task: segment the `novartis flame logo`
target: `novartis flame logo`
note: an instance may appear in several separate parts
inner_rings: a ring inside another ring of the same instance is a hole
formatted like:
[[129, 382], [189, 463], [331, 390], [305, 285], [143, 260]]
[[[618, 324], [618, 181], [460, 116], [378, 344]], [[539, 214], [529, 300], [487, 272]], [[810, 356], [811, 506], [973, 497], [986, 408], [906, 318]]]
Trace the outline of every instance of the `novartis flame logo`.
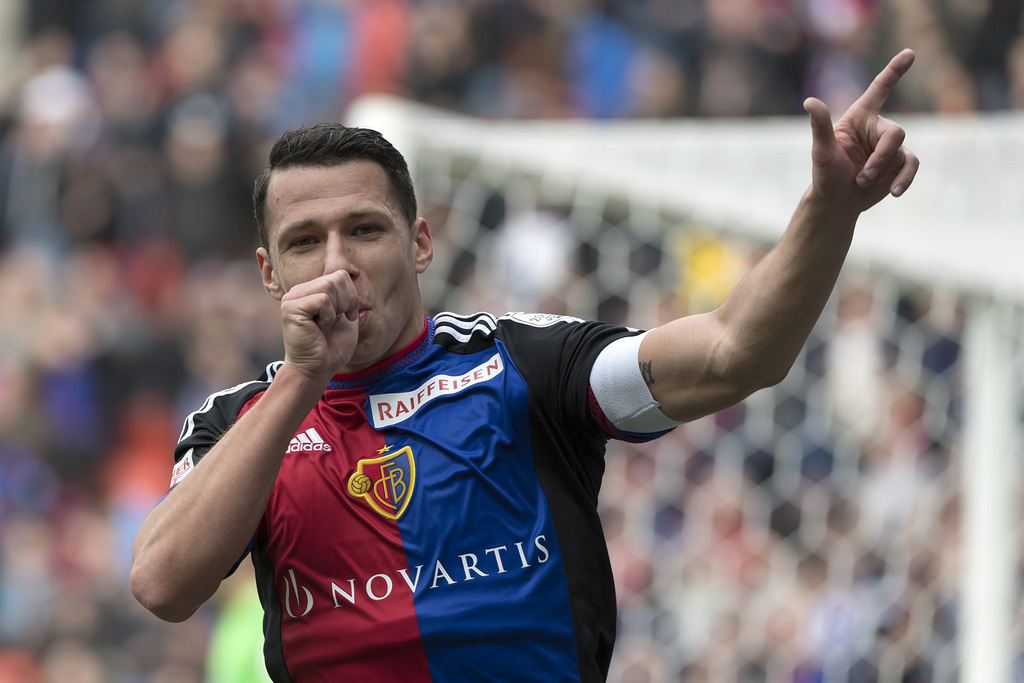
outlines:
[[[308, 588], [299, 585], [293, 569], [288, 569], [288, 576], [284, 577], [286, 585], [285, 598], [285, 608], [288, 615], [293, 618], [304, 616], [310, 612], [313, 606], [313, 598], [311, 592]], [[299, 614], [294, 613], [298, 610], [303, 609], [304, 604], [304, 610]], [[300, 588], [303, 594], [300, 598]], [[294, 595], [294, 610], [292, 603]]]
[[377, 452], [384, 454], [379, 457], [360, 460], [355, 471], [348, 480], [348, 491], [353, 497], [362, 498], [378, 513], [389, 519], [396, 520], [406, 511], [413, 492], [415, 483], [415, 465], [412, 450], [407, 446], [394, 453], [389, 453], [391, 446], [386, 446]]

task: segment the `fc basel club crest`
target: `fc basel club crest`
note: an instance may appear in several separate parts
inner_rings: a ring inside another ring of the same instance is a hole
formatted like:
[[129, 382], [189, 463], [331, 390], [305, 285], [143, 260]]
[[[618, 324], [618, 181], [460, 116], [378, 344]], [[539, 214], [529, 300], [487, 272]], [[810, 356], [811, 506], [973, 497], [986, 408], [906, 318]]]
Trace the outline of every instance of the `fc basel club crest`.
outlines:
[[360, 460], [355, 471], [348, 480], [348, 491], [352, 496], [364, 499], [376, 512], [389, 519], [396, 520], [405, 512], [414, 489], [415, 481], [415, 465], [412, 450], [407, 446], [394, 453], [388, 453], [391, 447], [385, 446], [379, 452], [384, 454], [379, 457]]

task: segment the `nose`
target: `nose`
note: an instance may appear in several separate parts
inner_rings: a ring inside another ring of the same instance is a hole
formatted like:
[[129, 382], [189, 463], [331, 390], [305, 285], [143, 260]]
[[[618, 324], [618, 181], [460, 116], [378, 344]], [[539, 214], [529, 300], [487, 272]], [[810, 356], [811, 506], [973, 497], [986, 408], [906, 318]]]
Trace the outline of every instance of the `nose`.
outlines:
[[351, 247], [343, 237], [336, 232], [332, 232], [328, 234], [326, 247], [324, 267], [324, 275], [342, 270], [348, 272], [352, 280], [356, 279], [360, 273], [352, 252]]

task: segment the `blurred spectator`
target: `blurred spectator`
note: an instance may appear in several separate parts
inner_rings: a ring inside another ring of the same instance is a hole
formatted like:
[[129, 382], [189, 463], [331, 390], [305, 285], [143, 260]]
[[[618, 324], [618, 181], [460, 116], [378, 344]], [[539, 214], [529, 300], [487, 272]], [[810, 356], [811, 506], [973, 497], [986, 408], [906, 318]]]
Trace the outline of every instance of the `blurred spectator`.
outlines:
[[73, 171], [89, 165], [85, 157], [99, 137], [100, 114], [89, 80], [70, 63], [74, 47], [68, 34], [58, 28], [40, 33], [30, 45], [30, 71], [17, 99], [13, 116], [13, 125], [0, 148], [0, 181], [2, 189], [3, 228], [0, 232], [0, 243], [33, 244], [60, 256], [80, 238], [92, 237], [91, 232], [104, 229], [103, 220], [79, 222], [80, 215], [61, 213], [62, 201], [80, 176]]
[[633, 109], [628, 80], [631, 65], [639, 48], [638, 41], [616, 15], [613, 4], [606, 8], [599, 3], [576, 16], [569, 30], [569, 42], [567, 46], [567, 76], [570, 82], [576, 111], [585, 118], [602, 119], [623, 117]]

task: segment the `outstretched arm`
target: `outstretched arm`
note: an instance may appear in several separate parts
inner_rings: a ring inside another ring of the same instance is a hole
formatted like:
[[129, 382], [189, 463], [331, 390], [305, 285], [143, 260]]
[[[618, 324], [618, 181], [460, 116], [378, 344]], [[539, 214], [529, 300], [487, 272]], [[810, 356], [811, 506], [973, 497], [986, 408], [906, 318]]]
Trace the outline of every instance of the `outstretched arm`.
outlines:
[[730, 407], [758, 389], [778, 383], [786, 376], [829, 297], [851, 244], [857, 217], [888, 195], [899, 196], [911, 185], [920, 163], [903, 145], [904, 130], [879, 114], [882, 106], [915, 57], [913, 51], [905, 50], [894, 57], [860, 97], [833, 126], [828, 106], [812, 97], [804, 102], [812, 130], [812, 183], [805, 192], [782, 239], [744, 279], [721, 307], [710, 313], [681, 318], [651, 331], [640, 347], [639, 362], [646, 382], [665, 415], [682, 422]]

